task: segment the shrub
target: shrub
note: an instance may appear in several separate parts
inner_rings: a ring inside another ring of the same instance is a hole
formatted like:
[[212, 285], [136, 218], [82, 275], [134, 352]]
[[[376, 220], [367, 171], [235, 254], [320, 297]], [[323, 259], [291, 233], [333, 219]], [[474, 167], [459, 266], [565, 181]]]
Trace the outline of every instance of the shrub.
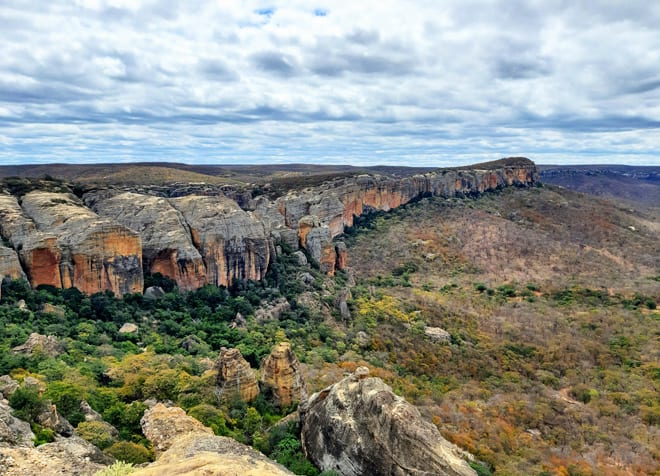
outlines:
[[111, 425], [106, 422], [100, 421], [86, 421], [79, 424], [76, 429], [76, 433], [82, 438], [103, 450], [109, 447], [116, 442], [116, 430]]
[[115, 443], [104, 451], [105, 453], [120, 461], [135, 464], [140, 464], [153, 461], [153, 452], [143, 446], [136, 443], [125, 441], [121, 441]]
[[122, 461], [118, 461], [110, 466], [102, 470], [95, 473], [94, 476], [125, 476], [134, 472], [135, 470], [132, 463], [127, 463]]
[[14, 410], [13, 414], [18, 418], [29, 422], [33, 422], [39, 414], [43, 412], [46, 406], [47, 402], [43, 400], [39, 393], [38, 386], [28, 385], [18, 388], [9, 398], [9, 404]]
[[31, 428], [35, 436], [34, 441], [35, 446], [38, 446], [47, 443], [53, 442], [55, 439], [55, 434], [54, 430], [40, 426], [42, 425], [32, 423]]

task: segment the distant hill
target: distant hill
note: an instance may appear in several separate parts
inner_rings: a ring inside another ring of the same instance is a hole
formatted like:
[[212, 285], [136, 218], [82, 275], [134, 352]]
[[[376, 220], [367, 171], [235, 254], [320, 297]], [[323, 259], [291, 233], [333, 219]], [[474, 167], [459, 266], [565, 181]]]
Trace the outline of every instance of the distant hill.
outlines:
[[660, 166], [593, 165], [577, 165], [573, 166], [559, 165], [538, 165], [541, 182], [560, 186], [581, 192], [599, 196], [628, 200], [643, 203], [649, 205], [660, 205]]

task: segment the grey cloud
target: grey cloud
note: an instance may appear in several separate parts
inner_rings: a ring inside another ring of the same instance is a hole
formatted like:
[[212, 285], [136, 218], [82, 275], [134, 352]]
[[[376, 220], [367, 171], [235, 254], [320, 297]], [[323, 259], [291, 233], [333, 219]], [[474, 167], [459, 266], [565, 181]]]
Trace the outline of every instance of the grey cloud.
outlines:
[[495, 64], [494, 71], [495, 76], [502, 79], [529, 79], [548, 75], [553, 71], [548, 62], [541, 59], [532, 60], [502, 59], [498, 59]]
[[276, 74], [283, 77], [288, 77], [293, 76], [298, 73], [298, 68], [296, 60], [290, 55], [276, 51], [266, 51], [252, 55], [251, 59], [256, 66], [262, 70]]
[[376, 30], [365, 30], [359, 29], [353, 31], [345, 36], [346, 40], [352, 43], [363, 45], [368, 45], [376, 43], [380, 40], [380, 33]]
[[223, 61], [218, 59], [205, 59], [199, 61], [198, 66], [199, 71], [208, 79], [219, 81], [232, 81], [238, 79], [238, 75]]

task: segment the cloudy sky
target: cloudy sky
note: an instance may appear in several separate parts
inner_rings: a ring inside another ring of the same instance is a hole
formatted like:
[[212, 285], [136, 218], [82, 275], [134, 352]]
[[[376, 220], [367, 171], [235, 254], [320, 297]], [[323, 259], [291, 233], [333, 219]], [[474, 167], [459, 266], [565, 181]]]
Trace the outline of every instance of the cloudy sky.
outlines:
[[280, 0], [268, 2], [245, 0], [0, 0], [0, 164], [67, 162], [170, 161], [193, 163], [299, 162], [447, 166], [522, 154], [542, 163], [605, 163], [660, 164], [660, 1], [465, 0]]

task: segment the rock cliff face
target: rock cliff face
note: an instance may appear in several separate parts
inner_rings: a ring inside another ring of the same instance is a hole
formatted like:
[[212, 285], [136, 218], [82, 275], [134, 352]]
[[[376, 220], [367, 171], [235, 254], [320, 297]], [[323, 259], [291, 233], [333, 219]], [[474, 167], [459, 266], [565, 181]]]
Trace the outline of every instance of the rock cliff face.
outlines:
[[292, 351], [289, 343], [284, 342], [277, 345], [263, 361], [261, 367], [261, 377], [260, 381], [262, 390], [264, 394], [272, 397], [274, 404], [280, 407], [288, 407], [307, 398], [307, 392], [305, 383], [301, 372], [300, 365]]
[[232, 349], [222, 348], [220, 354], [217, 364], [218, 371], [217, 382], [220, 392], [221, 399], [231, 399], [237, 397], [244, 401], [251, 401], [255, 399], [259, 393], [259, 389], [255, 372], [248, 363], [242, 356], [239, 349], [233, 348]]
[[322, 470], [334, 470], [345, 476], [355, 476], [368, 474], [374, 476], [477, 476], [475, 472], [462, 457], [464, 453], [443, 438], [435, 426], [423, 420], [418, 410], [402, 398], [394, 395], [391, 389], [378, 378], [370, 378], [368, 369], [360, 366], [354, 374], [314, 395], [300, 408], [303, 448], [308, 457]]
[[142, 247], [139, 237], [133, 232], [115, 222], [100, 217], [86, 207], [73, 195], [60, 193], [32, 192], [23, 197], [20, 205], [15, 197], [0, 196], [0, 233], [18, 252], [32, 286], [46, 284], [58, 287], [75, 287], [89, 294], [109, 289], [118, 295], [142, 291]]
[[[5, 278], [12, 279], [17, 279], [24, 278], [25, 275], [21, 267], [17, 253], [13, 249], [0, 245], [0, 285]], [[0, 298], [1, 296], [1, 289], [0, 291]]]
[[[219, 195], [206, 196], [189, 195], [172, 198], [108, 189], [92, 191], [84, 195], [84, 203], [72, 194], [35, 191], [18, 198], [0, 193], [0, 235], [16, 252], [15, 255], [0, 245], [0, 276], [21, 276], [19, 263], [33, 286], [44, 284], [60, 287], [74, 286], [87, 293], [110, 290], [119, 295], [142, 291], [142, 270], [152, 273], [157, 272], [176, 280], [181, 289], [190, 290], [206, 284], [230, 285], [234, 279], [263, 279], [276, 249], [275, 242], [281, 240], [296, 250], [300, 245], [329, 274], [345, 267], [350, 259], [343, 244], [331, 241], [354, 223], [354, 218], [371, 210], [389, 210], [424, 196], [451, 196], [482, 192], [508, 186], [529, 186], [539, 179], [534, 163], [521, 157], [460, 169], [446, 169], [431, 173], [402, 178], [368, 175], [337, 179], [317, 187], [294, 191], [273, 201], [261, 195], [251, 200], [241, 194], [241, 201], [247, 212], [232, 199]], [[171, 195], [181, 195], [182, 190], [170, 190]], [[185, 193], [196, 193], [193, 187]]]
[[85, 194], [84, 200], [97, 214], [114, 220], [139, 234], [142, 240], [143, 263], [145, 271], [162, 274], [175, 280], [182, 290], [194, 290], [206, 284], [206, 271], [202, 256], [192, 243], [190, 228], [180, 212], [165, 198], [127, 192], [113, 195], [104, 190]]
[[141, 421], [143, 432], [152, 443], [159, 456], [156, 462], [131, 474], [137, 476], [185, 475], [250, 476], [272, 475], [281, 476], [293, 474], [255, 450], [229, 438], [212, 435], [212, 431], [193, 418], [186, 415], [182, 408], [168, 408], [159, 403], [147, 411]]

